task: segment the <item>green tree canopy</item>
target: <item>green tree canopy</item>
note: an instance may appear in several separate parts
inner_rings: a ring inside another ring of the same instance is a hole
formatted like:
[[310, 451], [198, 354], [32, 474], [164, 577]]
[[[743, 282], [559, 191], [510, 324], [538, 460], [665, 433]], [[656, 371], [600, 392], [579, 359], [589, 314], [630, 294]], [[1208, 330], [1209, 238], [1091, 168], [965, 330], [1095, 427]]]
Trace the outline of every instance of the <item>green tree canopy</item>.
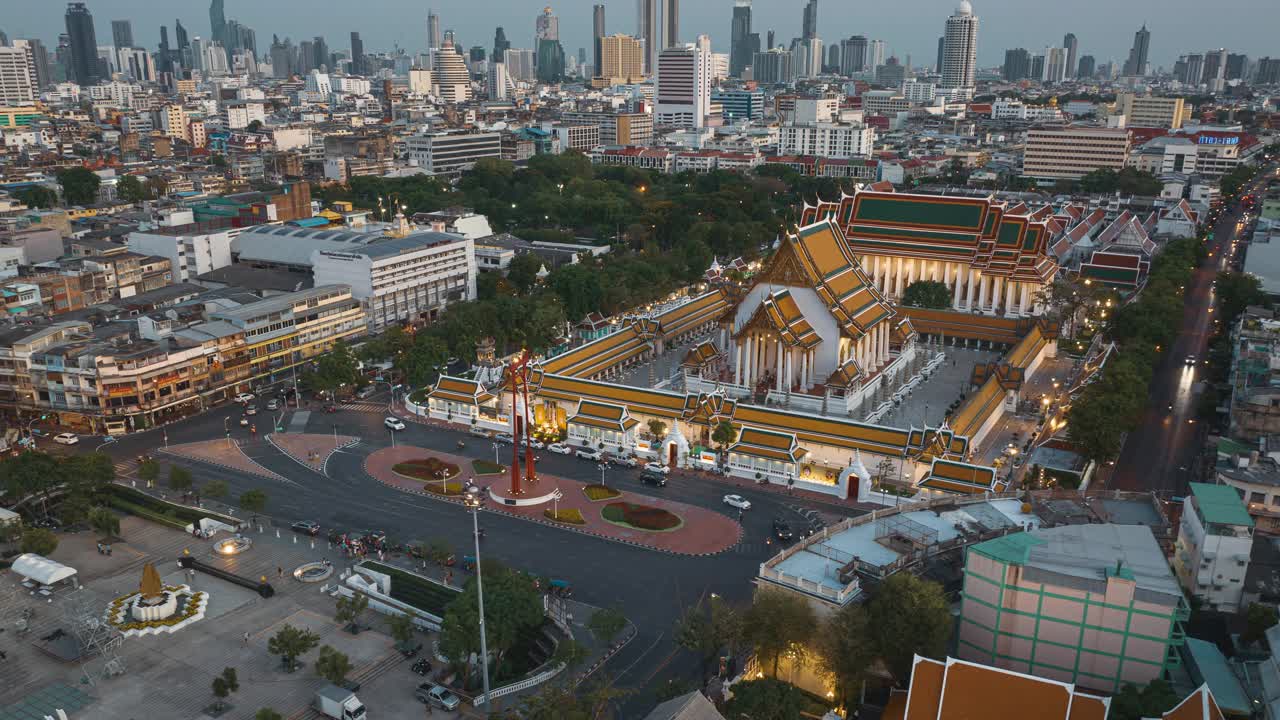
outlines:
[[98, 507], [89, 512], [88, 518], [90, 525], [95, 531], [109, 539], [118, 535], [120, 531], [120, 519], [113, 511], [105, 507]]
[[260, 513], [264, 511], [268, 500], [266, 493], [258, 489], [254, 489], [242, 493], [239, 498], [239, 504], [242, 509], [252, 513]]
[[902, 305], [935, 309], [950, 309], [952, 305], [952, 293], [943, 282], [928, 280], [920, 280], [910, 284], [903, 293]]
[[192, 486], [193, 482], [192, 473], [187, 469], [181, 466], [175, 465], [170, 465], [168, 476], [168, 485], [173, 491], [183, 492], [189, 490]]
[[773, 678], [763, 678], [739, 682], [733, 686], [733, 698], [727, 703], [725, 715], [729, 719], [746, 718], [753, 720], [793, 720], [801, 717], [801, 712], [805, 705], [803, 693], [793, 685]]
[[606, 644], [611, 645], [618, 635], [626, 627], [628, 620], [618, 608], [602, 608], [593, 612], [588, 624], [589, 629]]
[[537, 281], [537, 275], [543, 264], [541, 257], [531, 251], [514, 256], [507, 270], [506, 278], [515, 288], [518, 296], [527, 296]]
[[296, 658], [314, 649], [319, 643], [319, 636], [310, 630], [286, 624], [274, 635], [268, 639], [268, 652], [281, 657], [284, 665], [291, 670], [296, 667]]
[[[534, 578], [496, 563], [483, 564], [486, 637], [489, 651], [493, 655], [495, 671], [500, 667], [506, 654], [515, 644], [522, 633], [542, 624], [544, 617], [541, 595], [535, 587]], [[479, 652], [478, 596], [474, 579], [467, 584], [462, 593], [447, 605], [441, 629], [440, 644], [442, 652], [462, 671], [464, 678], [470, 678], [470, 666], [466, 659]]]
[[676, 623], [675, 638], [678, 645], [696, 654], [700, 662], [702, 683], [705, 683], [710, 676], [715, 663], [722, 654], [736, 646], [743, 634], [742, 615], [720, 597], [712, 597], [709, 602], [687, 607]]
[[1269, 305], [1266, 293], [1263, 292], [1260, 279], [1256, 276], [1240, 272], [1219, 272], [1216, 278], [1216, 287], [1215, 292], [1219, 301], [1219, 310], [1223, 315], [1219, 319], [1224, 325], [1231, 325], [1240, 314], [1250, 305]]
[[1274, 606], [1257, 603], [1251, 603], [1248, 607], [1246, 613], [1246, 630], [1241, 636], [1242, 643], [1249, 644], [1261, 640], [1265, 635], [1266, 630], [1280, 622], [1280, 616]]
[[32, 553], [48, 557], [59, 545], [58, 537], [51, 531], [44, 528], [34, 527], [25, 529], [21, 535], [20, 548], [22, 553]]
[[320, 650], [315, 666], [316, 673], [332, 684], [342, 686], [352, 669], [352, 665], [347, 655], [328, 645], [323, 645]]
[[121, 199], [131, 203], [137, 203], [147, 198], [147, 192], [141, 180], [136, 175], [124, 175], [118, 182], [116, 188], [117, 195]]
[[58, 181], [62, 188], [63, 195], [68, 205], [93, 205], [97, 200], [97, 194], [101, 181], [98, 175], [83, 166], [77, 166], [61, 170], [57, 176]]
[[1141, 720], [1145, 718], [1158, 718], [1178, 704], [1182, 698], [1176, 694], [1166, 681], [1158, 679], [1140, 689], [1131, 684], [1124, 685], [1119, 693], [1113, 695], [1110, 711], [1108, 715], [1108, 720]]
[[32, 208], [51, 208], [57, 205], [58, 197], [57, 192], [47, 187], [36, 185], [17, 189], [11, 192], [12, 197]]
[[940, 585], [920, 578], [910, 573], [896, 573], [885, 581], [867, 607], [868, 620], [879, 654], [895, 678], [904, 685], [909, 679], [914, 655], [940, 659], [945, 653], [951, 636], [953, 621], [947, 600]]
[[228, 493], [228, 487], [225, 481], [218, 480], [214, 480], [207, 483], [201, 488], [200, 493], [204, 496], [211, 499], [221, 499], [226, 497]]
[[334, 392], [343, 387], [354, 387], [361, 381], [358, 360], [348, 345], [340, 340], [334, 344], [330, 351], [320, 356], [315, 362], [314, 366], [303, 373], [300, 381], [308, 388], [315, 391]]
[[833, 678], [839, 704], [847, 705], [856, 698], [867, 671], [879, 653], [871, 627], [867, 610], [862, 605], [850, 603], [829, 617], [817, 639], [817, 651], [822, 669]]
[[746, 641], [753, 646], [762, 665], [771, 669], [771, 674], [777, 678], [780, 659], [787, 654], [796, 665], [803, 665], [807, 659], [808, 645], [817, 631], [817, 619], [812, 606], [799, 595], [777, 589], [769, 588], [758, 591], [752, 605], [743, 621]]

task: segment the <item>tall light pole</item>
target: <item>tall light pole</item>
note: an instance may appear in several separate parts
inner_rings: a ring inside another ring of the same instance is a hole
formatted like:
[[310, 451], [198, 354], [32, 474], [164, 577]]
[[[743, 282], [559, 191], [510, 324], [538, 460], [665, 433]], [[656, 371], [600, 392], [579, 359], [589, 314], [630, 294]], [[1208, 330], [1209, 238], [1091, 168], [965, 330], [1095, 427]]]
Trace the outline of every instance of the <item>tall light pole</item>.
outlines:
[[487, 716], [490, 711], [490, 682], [488, 668], [488, 660], [480, 550], [480, 537], [478, 525], [478, 513], [482, 504], [481, 491], [479, 487], [471, 486], [464, 496], [464, 503], [473, 515], [473, 533], [475, 552], [475, 566], [476, 572], [482, 671], [483, 693], [483, 713]]

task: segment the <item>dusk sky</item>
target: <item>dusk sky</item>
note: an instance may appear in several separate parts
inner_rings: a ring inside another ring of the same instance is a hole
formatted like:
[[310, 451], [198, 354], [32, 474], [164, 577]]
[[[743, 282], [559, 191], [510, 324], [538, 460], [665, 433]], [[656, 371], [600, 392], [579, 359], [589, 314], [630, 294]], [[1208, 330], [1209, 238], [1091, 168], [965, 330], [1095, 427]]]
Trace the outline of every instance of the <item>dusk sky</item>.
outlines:
[[[1050, 3], [1033, 0], [974, 0], [975, 13], [980, 16], [979, 63], [985, 67], [1000, 64], [1006, 48], [1023, 47], [1033, 50], [1061, 44], [1063, 33], [1073, 32], [1079, 37], [1080, 55], [1093, 54], [1099, 63], [1125, 59], [1134, 31], [1145, 21], [1152, 33], [1150, 56], [1153, 65], [1169, 67], [1177, 55], [1222, 47], [1254, 57], [1280, 55], [1280, 42], [1275, 33], [1280, 17], [1277, 0], [1222, 0], [1208, 5], [1190, 0], [1078, 0]], [[495, 25], [503, 25], [514, 47], [531, 47], [535, 17], [544, 3], [527, 0], [429, 0], [428, 4], [403, 0], [225, 0], [226, 17], [254, 28], [263, 53], [273, 33], [299, 40], [323, 34], [332, 49], [347, 49], [349, 31], [359, 30], [369, 53], [398, 45], [412, 52], [425, 49], [425, 19], [428, 6], [436, 8], [444, 29], [453, 29], [464, 45], [491, 47]], [[915, 64], [932, 63], [944, 22], [958, 3], [954, 0], [915, 0], [870, 3], [851, 0], [820, 0], [820, 36], [828, 42], [857, 33], [886, 41], [888, 52]], [[159, 39], [159, 26], [180, 19], [191, 35], [209, 35], [208, 0], [87, 0], [96, 23], [99, 44], [111, 43], [110, 20], [132, 19], [135, 41], [153, 50]], [[0, 28], [11, 37], [39, 37], [52, 49], [63, 26], [64, 3], [46, 0], [36, 3], [0, 0]], [[682, 41], [707, 32], [717, 51], [727, 52], [732, 0], [683, 0], [681, 18]], [[803, 0], [756, 0], [753, 10], [755, 31], [776, 30], [779, 44], [799, 34]], [[562, 0], [551, 5], [560, 19], [561, 39], [568, 54], [589, 46], [592, 1]], [[635, 0], [605, 2], [608, 32], [634, 33], [636, 26]]]

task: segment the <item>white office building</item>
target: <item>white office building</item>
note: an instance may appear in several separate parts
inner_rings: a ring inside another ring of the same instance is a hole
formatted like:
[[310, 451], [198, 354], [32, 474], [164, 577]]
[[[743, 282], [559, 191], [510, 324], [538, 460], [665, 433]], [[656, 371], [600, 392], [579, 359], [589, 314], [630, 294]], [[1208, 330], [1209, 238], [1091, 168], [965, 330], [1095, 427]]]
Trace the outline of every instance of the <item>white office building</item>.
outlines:
[[866, 156], [870, 154], [874, 144], [875, 134], [874, 128], [860, 123], [814, 123], [810, 124], [782, 126], [779, 130], [779, 153], [783, 155], [811, 155], [820, 157], [841, 159]]
[[411, 136], [405, 141], [410, 163], [432, 174], [457, 174], [471, 167], [480, 160], [486, 158], [501, 159], [501, 134], [496, 132], [450, 131]]
[[700, 128], [706, 126], [706, 119], [710, 112], [710, 97], [712, 72], [710, 54], [705, 48], [690, 44], [663, 50], [658, 56], [658, 71], [656, 83], [656, 123], [661, 126], [684, 128]]
[[1181, 584], [1190, 593], [1201, 600], [1209, 610], [1233, 613], [1242, 610], [1241, 601], [1252, 548], [1254, 523], [1236, 489], [1228, 485], [1190, 483], [1191, 492], [1184, 498], [1182, 515], [1174, 553], [1173, 564]]
[[131, 251], [146, 255], [153, 255], [168, 258], [171, 264], [174, 283], [187, 282], [199, 275], [231, 265], [232, 234], [228, 231], [206, 233], [198, 232], [191, 226], [180, 226], [172, 229], [162, 229], [146, 232], [131, 232], [128, 237], [128, 246]]
[[11, 105], [30, 104], [36, 99], [34, 66], [30, 47], [12, 47], [0, 46], [0, 105]]

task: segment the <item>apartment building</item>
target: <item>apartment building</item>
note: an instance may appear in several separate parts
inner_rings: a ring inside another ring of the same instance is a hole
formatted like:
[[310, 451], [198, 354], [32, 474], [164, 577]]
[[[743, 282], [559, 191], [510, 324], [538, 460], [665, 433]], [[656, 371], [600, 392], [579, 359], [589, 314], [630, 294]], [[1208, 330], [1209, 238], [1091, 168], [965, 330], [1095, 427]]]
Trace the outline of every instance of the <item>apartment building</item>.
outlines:
[[575, 150], [584, 153], [601, 144], [599, 125], [587, 123], [559, 123], [554, 125], [550, 129], [560, 139], [559, 146], [562, 151]]
[[867, 156], [871, 153], [876, 133], [872, 127], [858, 123], [819, 123], [788, 125], [779, 128], [779, 152], [784, 155], [813, 155], [831, 158], [846, 158]]
[[1028, 131], [1024, 147], [1023, 176], [1049, 180], [1063, 179], [1076, 180], [1093, 171], [1103, 169], [1119, 170], [1125, 167], [1130, 149], [1129, 133], [1122, 129], [1075, 127], [1035, 128]]
[[1254, 523], [1237, 491], [1231, 486], [1190, 482], [1190, 492], [1184, 499], [1182, 516], [1174, 552], [1173, 565], [1184, 590], [1201, 600], [1208, 609], [1230, 613], [1242, 610], [1242, 596], [1252, 548]]
[[907, 112], [911, 109], [911, 102], [907, 97], [897, 92], [889, 90], [873, 90], [865, 92], [861, 95], [863, 112], [865, 116], [877, 115], [884, 116], [894, 116], [900, 113]]
[[203, 231], [201, 225], [190, 224], [175, 227], [130, 233], [127, 240], [129, 249], [139, 254], [160, 256], [169, 259], [173, 282], [187, 282], [197, 276], [232, 264], [231, 249], [234, 233], [229, 229]]
[[475, 299], [477, 270], [473, 241], [463, 236], [434, 232], [421, 232], [342, 250], [317, 250], [312, 253], [312, 266], [316, 284], [342, 283], [350, 287], [352, 296], [363, 304], [368, 332], [378, 333], [393, 325], [409, 324], [414, 325], [434, 321], [449, 303]]
[[562, 122], [569, 124], [583, 124], [594, 125], [599, 128], [599, 144], [608, 145], [650, 145], [653, 139], [653, 116], [648, 113], [575, 112], [564, 112], [561, 117]]
[[451, 131], [422, 134], [409, 137], [406, 142], [409, 161], [428, 173], [435, 175], [456, 175], [473, 166], [480, 160], [485, 158], [502, 159], [502, 134], [495, 132], [481, 132]]
[[1125, 116], [1125, 126], [1131, 128], [1163, 128], [1176, 129], [1181, 128], [1185, 120], [1190, 119], [1192, 110], [1183, 97], [1163, 97], [1130, 93], [1121, 93], [1116, 100], [1114, 113]]

